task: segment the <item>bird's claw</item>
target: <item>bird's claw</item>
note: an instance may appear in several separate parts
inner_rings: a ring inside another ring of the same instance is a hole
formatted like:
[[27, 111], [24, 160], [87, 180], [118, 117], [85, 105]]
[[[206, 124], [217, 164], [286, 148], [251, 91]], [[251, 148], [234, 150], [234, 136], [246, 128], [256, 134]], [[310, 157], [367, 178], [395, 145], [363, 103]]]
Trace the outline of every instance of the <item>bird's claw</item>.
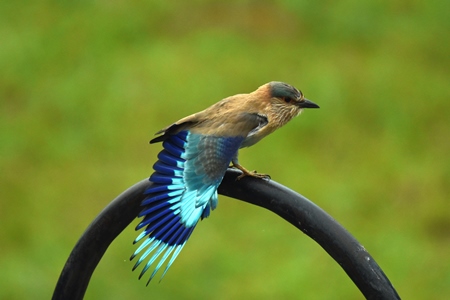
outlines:
[[255, 171], [250, 172], [245, 168], [239, 164], [235, 162], [233, 162], [232, 166], [242, 171], [242, 174], [237, 177], [236, 180], [239, 180], [246, 176], [254, 177], [255, 178], [266, 179], [268, 180], [272, 178], [267, 174], [264, 174], [258, 173]]
[[243, 178], [244, 177], [248, 176], [256, 178], [265, 179], [269, 180], [270, 179], [271, 179], [270, 175], [266, 174], [257, 173], [256, 171], [251, 171], [253, 172], [244, 172], [235, 179], [238, 180], [239, 180]]

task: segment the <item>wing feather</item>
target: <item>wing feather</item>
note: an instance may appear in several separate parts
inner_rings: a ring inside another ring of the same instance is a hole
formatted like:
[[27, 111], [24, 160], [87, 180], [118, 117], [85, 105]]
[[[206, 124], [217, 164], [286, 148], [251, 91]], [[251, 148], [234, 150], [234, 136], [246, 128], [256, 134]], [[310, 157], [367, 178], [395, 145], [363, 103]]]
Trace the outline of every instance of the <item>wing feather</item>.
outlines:
[[141, 272], [140, 278], [154, 262], [156, 267], [150, 277], [149, 282], [168, 259], [168, 261], [161, 278], [163, 277], [185, 244], [199, 220], [209, 216], [211, 210], [215, 209], [217, 205], [217, 189], [231, 160], [244, 140], [245, 136], [230, 137], [208, 136], [188, 131], [181, 131], [173, 135], [167, 134], [167, 130], [163, 142], [163, 149], [158, 156], [159, 160], [153, 165], [154, 173], [149, 177], [154, 185], [145, 191], [147, 198], [142, 202], [143, 208], [139, 216], [143, 218], [135, 230], [145, 229], [135, 240], [135, 243], [144, 240], [134, 253], [131, 259], [141, 254], [133, 269], [137, 268], [146, 258], [150, 257]]

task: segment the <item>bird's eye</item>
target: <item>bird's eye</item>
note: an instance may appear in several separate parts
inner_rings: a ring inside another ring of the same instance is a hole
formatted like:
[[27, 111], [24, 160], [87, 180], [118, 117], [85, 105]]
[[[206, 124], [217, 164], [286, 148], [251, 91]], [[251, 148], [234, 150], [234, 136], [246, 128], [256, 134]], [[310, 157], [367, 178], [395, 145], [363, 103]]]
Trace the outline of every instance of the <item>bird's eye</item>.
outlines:
[[291, 103], [292, 102], [292, 98], [288, 97], [283, 97], [283, 100], [287, 103]]

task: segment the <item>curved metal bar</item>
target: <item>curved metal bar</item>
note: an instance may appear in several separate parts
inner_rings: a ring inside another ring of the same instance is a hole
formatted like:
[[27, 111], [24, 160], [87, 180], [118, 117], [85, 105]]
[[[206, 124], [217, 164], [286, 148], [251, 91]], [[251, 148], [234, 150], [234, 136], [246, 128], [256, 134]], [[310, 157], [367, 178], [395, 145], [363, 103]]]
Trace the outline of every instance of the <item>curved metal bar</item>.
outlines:
[[236, 177], [241, 174], [234, 170], [227, 173], [219, 189], [221, 194], [242, 200], [265, 208], [275, 213], [299, 229], [314, 240], [341, 266], [367, 299], [401, 299], [385, 274], [372, 257], [360, 243], [343, 227], [326, 212], [303, 196], [273, 181], [258, 180], [254, 178], [246, 178], [245, 182], [236, 183]]
[[[229, 168], [219, 188], [219, 193], [253, 204], [266, 208], [277, 214], [298, 228], [324, 248], [327, 253], [335, 259], [357, 286], [367, 299], [401, 299], [387, 277], [375, 261], [359, 242], [344, 228], [322, 209], [299, 194], [271, 180], [270, 181], [247, 177], [240, 180], [235, 179], [242, 173]], [[79, 240], [72, 251], [63, 269], [53, 294], [52, 300], [66, 299], [82, 299], [85, 293], [92, 274], [101, 258], [110, 244], [134, 219], [141, 209], [140, 204], [144, 197], [142, 192], [152, 184], [146, 179], [131, 187], [120, 195], [105, 208], [88, 227]]]

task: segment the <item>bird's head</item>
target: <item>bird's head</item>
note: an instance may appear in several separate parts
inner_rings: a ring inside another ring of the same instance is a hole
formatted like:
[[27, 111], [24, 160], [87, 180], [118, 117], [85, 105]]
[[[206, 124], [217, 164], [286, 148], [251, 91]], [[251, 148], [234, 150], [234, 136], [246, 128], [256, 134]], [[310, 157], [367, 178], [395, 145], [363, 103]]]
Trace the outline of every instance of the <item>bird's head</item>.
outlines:
[[285, 107], [291, 109], [298, 114], [302, 109], [307, 108], [319, 108], [319, 106], [311, 101], [305, 98], [302, 92], [290, 85], [283, 82], [274, 81], [269, 83], [268, 82], [269, 91], [271, 99], [271, 103], [276, 105], [280, 107]]
[[281, 126], [285, 124], [289, 121], [294, 117], [301, 113], [303, 109], [308, 108], [319, 108], [319, 106], [311, 101], [305, 98], [302, 92], [290, 85], [283, 82], [274, 81], [267, 84], [266, 85], [269, 96], [270, 116], [272, 120], [277, 123]]

